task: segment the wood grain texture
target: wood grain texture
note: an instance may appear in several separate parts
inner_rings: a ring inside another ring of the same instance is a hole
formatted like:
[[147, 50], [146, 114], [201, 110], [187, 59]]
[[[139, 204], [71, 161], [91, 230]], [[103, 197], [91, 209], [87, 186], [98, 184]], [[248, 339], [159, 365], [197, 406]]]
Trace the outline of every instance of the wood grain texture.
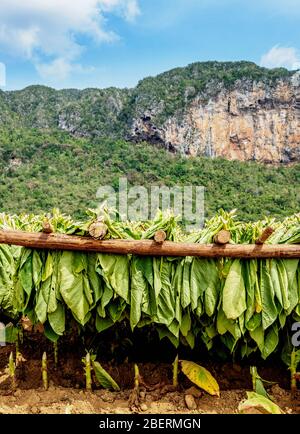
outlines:
[[272, 245], [268, 244], [258, 245], [241, 244], [237, 245], [231, 244], [222, 245], [214, 244], [178, 243], [166, 241], [162, 244], [158, 244], [153, 240], [122, 240], [118, 239], [104, 240], [95, 240], [89, 237], [73, 236], [55, 233], [46, 234], [44, 233], [30, 233], [19, 231], [2, 231], [0, 233], [0, 244], [8, 244], [24, 246], [30, 248], [56, 250], [69, 250], [89, 252], [97, 252], [117, 254], [130, 254], [154, 256], [185, 256], [208, 257], [258, 258], [272, 258], [276, 257], [287, 258], [300, 258], [300, 244], [288, 244]]
[[226, 244], [230, 242], [231, 236], [230, 231], [224, 230], [220, 230], [214, 237], [214, 242], [217, 244]]
[[274, 229], [270, 227], [267, 227], [263, 232], [259, 238], [254, 242], [257, 244], [264, 244], [269, 237], [271, 236], [274, 231]]

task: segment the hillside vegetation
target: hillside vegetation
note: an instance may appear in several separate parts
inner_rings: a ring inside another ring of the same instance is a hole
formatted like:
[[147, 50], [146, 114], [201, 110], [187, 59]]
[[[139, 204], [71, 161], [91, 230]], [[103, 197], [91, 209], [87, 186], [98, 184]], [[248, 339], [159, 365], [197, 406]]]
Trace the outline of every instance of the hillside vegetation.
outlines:
[[127, 177], [130, 185], [205, 185], [205, 209], [207, 218], [221, 208], [228, 210], [238, 207], [240, 219], [253, 220], [259, 219], [266, 215], [282, 217], [299, 211], [300, 193], [299, 189], [300, 177], [300, 165], [275, 167], [263, 166], [253, 162], [246, 163], [206, 158], [188, 158], [171, 154], [164, 150], [145, 143], [135, 144], [123, 140], [75, 138], [69, 134], [59, 131], [50, 131], [34, 129], [0, 129], [0, 210], [13, 213], [28, 212], [35, 213], [57, 207], [75, 217], [83, 217], [82, 210], [97, 205], [96, 192], [100, 185], [112, 185], [117, 189], [120, 177]]

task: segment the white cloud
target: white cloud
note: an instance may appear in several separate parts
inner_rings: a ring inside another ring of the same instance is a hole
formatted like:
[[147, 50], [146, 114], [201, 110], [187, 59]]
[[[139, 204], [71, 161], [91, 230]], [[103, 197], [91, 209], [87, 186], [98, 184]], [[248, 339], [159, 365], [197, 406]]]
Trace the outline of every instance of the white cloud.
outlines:
[[296, 48], [292, 47], [282, 47], [278, 45], [274, 45], [268, 52], [264, 54], [261, 58], [260, 65], [268, 68], [283, 67], [294, 70], [300, 68], [300, 56], [299, 52]]
[[138, 16], [140, 12], [137, 0], [28, 0], [24, 1], [16, 0], [1, 0], [0, 19], [0, 50], [4, 51], [13, 56], [21, 56], [31, 60], [43, 76], [56, 74], [55, 69], [63, 76], [70, 74], [75, 59], [77, 59], [84, 48], [78, 41], [78, 37], [83, 36], [91, 38], [97, 43], [114, 41], [119, 38], [114, 32], [108, 28], [108, 14], [115, 14], [130, 22]]
[[133, 21], [140, 13], [140, 9], [137, 0], [103, 0], [101, 1], [102, 5], [102, 10], [105, 11], [109, 12], [114, 9], [119, 9], [120, 14], [128, 21]]
[[72, 72], [87, 73], [92, 72], [96, 69], [93, 67], [84, 67], [80, 64], [69, 61], [64, 58], [60, 57], [55, 59], [51, 62], [45, 63], [36, 63], [36, 68], [40, 76], [46, 80], [55, 78], [56, 81], [62, 81], [66, 79]]
[[53, 61], [48, 63], [38, 63], [37, 62], [36, 67], [41, 77], [47, 79], [55, 76], [56, 80], [65, 80], [69, 75], [74, 67], [71, 63], [63, 58], [57, 58]]

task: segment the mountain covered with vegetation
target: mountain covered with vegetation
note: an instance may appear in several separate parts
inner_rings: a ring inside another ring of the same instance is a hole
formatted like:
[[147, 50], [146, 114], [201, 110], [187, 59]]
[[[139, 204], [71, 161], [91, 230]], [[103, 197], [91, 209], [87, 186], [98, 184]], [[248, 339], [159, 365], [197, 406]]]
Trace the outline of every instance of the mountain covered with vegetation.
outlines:
[[[19, 91], [0, 92], [0, 209], [9, 212], [38, 212], [56, 207], [77, 217], [82, 217], [82, 210], [97, 205], [96, 192], [101, 185], [111, 185], [117, 189], [120, 177], [126, 176], [130, 185], [203, 185], [205, 189], [205, 204], [206, 216], [211, 216], [221, 207], [227, 210], [238, 208], [240, 218], [255, 220], [267, 215], [282, 217], [299, 211], [300, 192], [299, 137], [300, 139], [298, 92], [300, 79], [298, 73], [280, 69], [269, 70], [248, 62], [207, 62], [194, 64], [141, 80], [134, 89], [75, 89], [57, 90], [42, 86], [31, 86]], [[261, 165], [256, 161], [293, 163], [289, 164]]]
[[232, 160], [251, 160], [269, 162], [288, 162], [300, 160], [300, 72], [294, 72], [281, 68], [269, 70], [250, 62], [203, 62], [172, 70], [154, 77], [144, 78], [134, 89], [119, 89], [115, 88], [78, 90], [74, 89], [57, 90], [42, 86], [31, 86], [19, 91], [0, 92], [0, 125], [21, 128], [54, 129], [66, 131], [77, 137], [115, 138], [137, 142], [145, 141], [165, 147], [169, 151], [195, 156], [221, 157]]

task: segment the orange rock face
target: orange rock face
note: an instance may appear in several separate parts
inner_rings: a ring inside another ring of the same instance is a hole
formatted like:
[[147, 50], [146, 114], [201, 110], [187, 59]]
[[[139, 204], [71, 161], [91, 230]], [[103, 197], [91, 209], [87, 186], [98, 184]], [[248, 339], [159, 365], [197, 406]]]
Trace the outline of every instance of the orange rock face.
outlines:
[[157, 127], [154, 122], [144, 122], [140, 119], [136, 121], [134, 127], [146, 137], [154, 131], [156, 140], [162, 142], [167, 148], [180, 153], [193, 156], [202, 155], [213, 157], [221, 157], [232, 160], [253, 160], [272, 163], [300, 161], [300, 74], [296, 73], [290, 80], [278, 80], [273, 84], [266, 84], [262, 82], [238, 83], [230, 90], [223, 87], [215, 96], [199, 95], [188, 105], [184, 108], [180, 115], [176, 114], [168, 119], [162, 126]]

